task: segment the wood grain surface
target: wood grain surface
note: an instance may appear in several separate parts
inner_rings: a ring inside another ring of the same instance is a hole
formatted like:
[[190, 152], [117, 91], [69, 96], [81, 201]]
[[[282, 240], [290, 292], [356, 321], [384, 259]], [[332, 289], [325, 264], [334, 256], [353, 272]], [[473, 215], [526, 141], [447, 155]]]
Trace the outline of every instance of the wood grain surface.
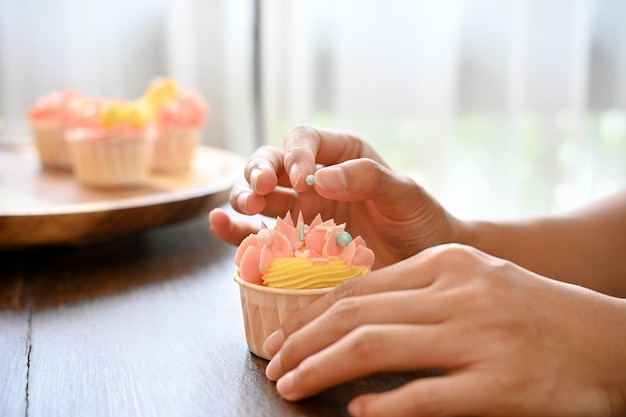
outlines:
[[216, 240], [208, 233], [208, 220], [204, 217], [124, 236], [112, 241], [84, 246], [46, 246], [17, 251], [0, 251], [0, 417], [47, 416], [347, 416], [346, 405], [357, 394], [392, 389], [416, 377], [414, 373], [373, 376], [342, 385], [300, 402], [287, 402], [277, 395], [274, 384], [264, 377], [267, 362], [249, 353], [245, 341], [238, 289], [232, 278], [234, 248]]

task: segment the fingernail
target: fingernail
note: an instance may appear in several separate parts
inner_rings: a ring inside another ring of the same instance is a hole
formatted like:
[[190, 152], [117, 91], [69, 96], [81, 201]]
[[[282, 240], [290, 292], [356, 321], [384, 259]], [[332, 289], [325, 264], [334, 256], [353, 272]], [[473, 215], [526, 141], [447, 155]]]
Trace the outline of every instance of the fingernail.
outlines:
[[289, 178], [293, 188], [296, 188], [301, 177], [302, 173], [300, 168], [298, 164], [293, 164], [289, 172]]
[[347, 180], [343, 168], [335, 167], [327, 167], [317, 171], [315, 175], [315, 185], [326, 191], [331, 192], [345, 191], [348, 187]]
[[247, 203], [248, 197], [252, 194], [245, 192], [240, 194], [237, 198], [237, 204], [239, 205], [239, 209], [245, 213], [247, 213]]
[[271, 334], [265, 341], [263, 345], [264, 350], [271, 355], [275, 355], [279, 351], [281, 347], [284, 342], [284, 334], [281, 328]]
[[276, 387], [280, 394], [284, 397], [288, 398], [294, 391], [294, 372], [290, 371], [278, 380]]
[[279, 355], [274, 356], [266, 368], [265, 373], [267, 378], [272, 381], [275, 381], [279, 379], [283, 373], [282, 366], [280, 362], [280, 353]]
[[256, 190], [257, 184], [256, 184], [260, 175], [263, 171], [259, 168], [253, 168], [250, 172], [249, 177], [250, 181], [250, 185]]

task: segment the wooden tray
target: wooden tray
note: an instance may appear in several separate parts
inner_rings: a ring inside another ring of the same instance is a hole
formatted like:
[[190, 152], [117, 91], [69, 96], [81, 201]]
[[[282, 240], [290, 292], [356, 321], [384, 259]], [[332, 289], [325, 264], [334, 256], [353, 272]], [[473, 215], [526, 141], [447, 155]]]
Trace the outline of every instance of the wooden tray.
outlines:
[[9, 249], [51, 244], [83, 244], [107, 240], [126, 234], [207, 214], [210, 209], [227, 202], [230, 189], [242, 177], [244, 158], [226, 150], [203, 146], [198, 146], [192, 170], [186, 174], [172, 175], [153, 174], [147, 186], [133, 189], [99, 189], [82, 185], [68, 172], [45, 170], [41, 168], [35, 150], [28, 147], [17, 150], [0, 150], [0, 249]]

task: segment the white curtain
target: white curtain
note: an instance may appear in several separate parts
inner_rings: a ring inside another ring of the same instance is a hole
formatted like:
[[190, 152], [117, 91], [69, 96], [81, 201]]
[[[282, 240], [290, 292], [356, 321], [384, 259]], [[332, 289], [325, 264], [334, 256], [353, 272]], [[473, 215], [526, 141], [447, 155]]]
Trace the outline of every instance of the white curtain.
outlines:
[[[459, 216], [496, 217], [563, 211], [626, 186], [626, 0], [258, 0], [260, 25], [260, 106], [255, 107], [254, 38], [255, 0], [20, 0], [0, 0], [0, 115], [6, 123], [0, 135], [0, 144], [29, 140], [24, 115], [37, 96], [51, 89], [73, 88], [93, 95], [137, 97], [154, 75], [175, 76], [183, 86], [199, 90], [211, 104], [211, 113], [203, 138], [204, 143], [250, 154], [260, 138], [279, 146], [290, 127], [303, 123], [348, 130], [370, 141], [393, 167], [412, 176]], [[263, 134], [255, 137], [255, 111], [262, 111]]]
[[626, 3], [622, 0], [390, 0], [384, 1], [369, 0], [269, 0], [262, 3], [262, 41], [265, 136], [278, 146], [289, 128], [304, 123], [349, 130], [372, 142], [394, 168], [412, 175], [459, 216], [503, 217], [561, 211], [575, 207], [626, 186]]
[[203, 137], [204, 144], [222, 147], [248, 154], [255, 145], [252, 102], [252, 51], [253, 3], [248, 0], [66, 0], [0, 0], [0, 115], [5, 125], [0, 134], [0, 144], [12, 144], [30, 140], [24, 115], [38, 96], [49, 91], [70, 88], [92, 95], [135, 98], [142, 94], [149, 81], [156, 76], [174, 76], [182, 87], [199, 90], [210, 104], [211, 112]]

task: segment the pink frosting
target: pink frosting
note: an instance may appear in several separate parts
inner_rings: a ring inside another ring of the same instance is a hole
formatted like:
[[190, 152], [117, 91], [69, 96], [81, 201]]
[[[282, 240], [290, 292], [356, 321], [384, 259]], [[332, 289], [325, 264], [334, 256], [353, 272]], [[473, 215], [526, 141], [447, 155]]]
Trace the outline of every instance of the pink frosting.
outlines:
[[71, 90], [65, 90], [63, 91], [54, 91], [42, 96], [37, 99], [35, 103], [28, 111], [28, 118], [31, 123], [56, 123], [62, 126], [67, 124], [70, 120], [74, 111], [79, 107], [86, 98], [81, 93]]
[[128, 101], [124, 99], [94, 98], [89, 98], [85, 97], [82, 101], [79, 106], [75, 106], [69, 117], [68, 123], [71, 127], [82, 128], [100, 128], [100, 110], [107, 104], [115, 102], [124, 102]]
[[208, 115], [209, 109], [208, 105], [201, 95], [193, 91], [180, 91], [177, 95], [175, 99], [162, 105], [159, 109], [158, 118], [159, 129], [177, 128], [181, 127], [200, 128], [205, 122]]
[[284, 219], [277, 218], [275, 229], [270, 229], [263, 224], [261, 230], [256, 234], [249, 235], [241, 242], [235, 257], [235, 263], [239, 267], [241, 279], [256, 284], [262, 284], [262, 277], [267, 271], [273, 260], [279, 258], [290, 258], [294, 257], [307, 258], [314, 262], [324, 262], [330, 259], [340, 259], [350, 266], [365, 268], [370, 268], [374, 261], [374, 254], [367, 246], [364, 240], [359, 235], [345, 246], [339, 246], [336, 241], [337, 234], [345, 231], [345, 224], [336, 225], [333, 219], [322, 221], [319, 213], [309, 225], [304, 224], [301, 212], [295, 226], [288, 212]]

